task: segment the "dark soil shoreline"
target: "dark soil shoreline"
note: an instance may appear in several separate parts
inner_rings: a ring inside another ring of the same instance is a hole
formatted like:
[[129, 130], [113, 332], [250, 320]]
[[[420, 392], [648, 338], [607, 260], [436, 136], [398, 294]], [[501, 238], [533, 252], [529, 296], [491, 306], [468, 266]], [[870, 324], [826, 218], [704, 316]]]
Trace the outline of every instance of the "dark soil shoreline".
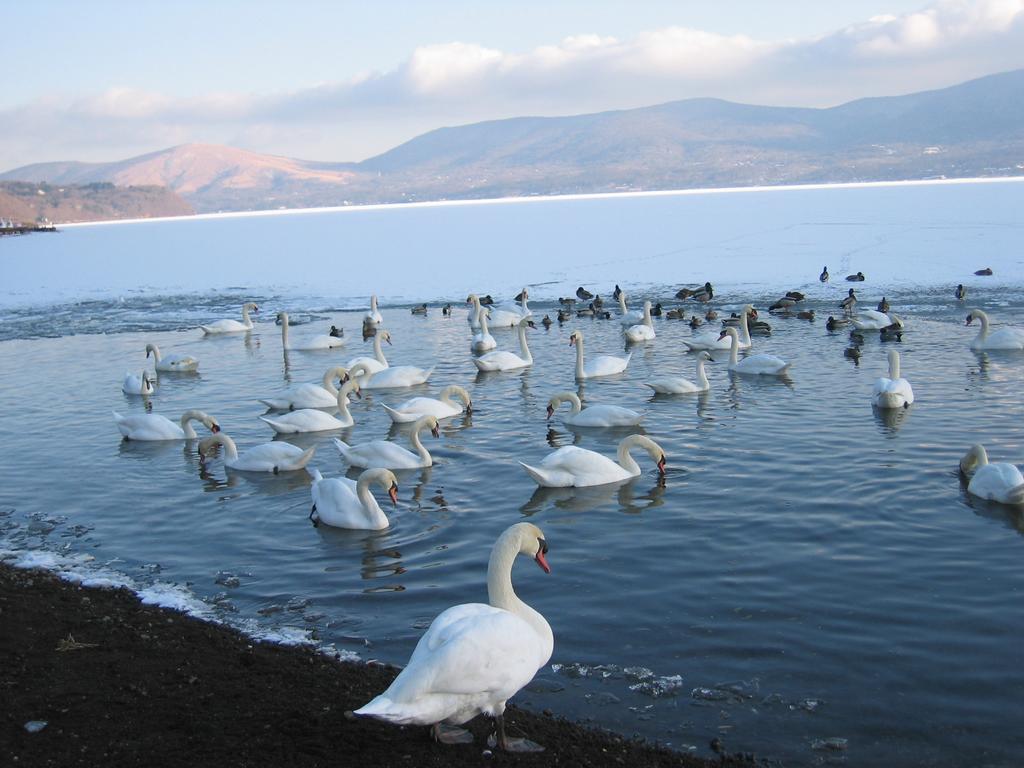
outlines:
[[[256, 642], [235, 631], [175, 611], [142, 605], [127, 589], [82, 588], [45, 571], [15, 569], [0, 564], [0, 764], [35, 766], [333, 766], [472, 766], [487, 765], [546, 766], [678, 766], [707, 768], [709, 761], [512, 707], [505, 714], [511, 735], [524, 734], [548, 749], [533, 756], [486, 751], [490, 722], [479, 717], [470, 724], [477, 743], [463, 747], [433, 744], [423, 727], [400, 728], [345, 715], [385, 688], [397, 672], [394, 668], [337, 661], [311, 649]], [[35, 733], [25, 728], [33, 720], [47, 723]]]

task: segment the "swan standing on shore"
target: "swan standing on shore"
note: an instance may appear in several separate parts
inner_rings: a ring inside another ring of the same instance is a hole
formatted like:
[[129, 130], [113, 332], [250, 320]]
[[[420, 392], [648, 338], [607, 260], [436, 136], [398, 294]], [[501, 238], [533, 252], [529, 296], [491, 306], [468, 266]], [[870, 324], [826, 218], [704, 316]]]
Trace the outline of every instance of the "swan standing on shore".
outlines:
[[155, 370], [159, 372], [195, 372], [198, 368], [199, 361], [195, 358], [191, 356], [174, 354], [161, 357], [161, 353], [157, 345], [150, 343], [146, 345], [146, 354], [147, 360], [151, 353], [155, 362]]
[[582, 408], [582, 402], [576, 393], [566, 391], [552, 396], [547, 407], [547, 418], [550, 420], [561, 403], [569, 401], [572, 405], [572, 413], [563, 420], [566, 425], [584, 427], [607, 427], [634, 426], [640, 423], [643, 417], [640, 413], [624, 407], [604, 404], [597, 404]]
[[432, 466], [432, 457], [420, 441], [420, 432], [428, 428], [436, 439], [440, 436], [437, 417], [427, 415], [419, 418], [413, 426], [410, 435], [410, 442], [415, 452], [405, 449], [393, 442], [385, 440], [379, 440], [355, 446], [350, 445], [336, 438], [333, 439], [334, 445], [346, 462], [355, 467], [399, 469], [419, 468]]
[[425, 415], [431, 415], [438, 419], [447, 418], [461, 414], [463, 410], [462, 406], [452, 401], [452, 396], [458, 397], [465, 406], [465, 414], [472, 414], [472, 403], [468, 392], [459, 385], [451, 385], [444, 388], [439, 395], [439, 399], [424, 397], [418, 397], [412, 398], [393, 408], [383, 405], [385, 411], [395, 423], [410, 423]]
[[334, 379], [344, 380], [348, 374], [347, 369], [341, 366], [335, 366], [326, 370], [320, 384], [312, 383], [301, 383], [292, 385], [275, 397], [258, 400], [271, 410], [292, 410], [304, 408], [331, 408], [335, 406], [339, 390], [334, 385]]
[[285, 471], [293, 471], [303, 469], [315, 454], [316, 446], [304, 450], [290, 443], [278, 441], [257, 445], [239, 454], [234, 440], [220, 430], [202, 440], [199, 445], [200, 460], [204, 462], [207, 454], [211, 452], [215, 443], [224, 446], [225, 452], [224, 465], [234, 470], [277, 473]]
[[605, 355], [599, 355], [584, 364], [584, 341], [582, 332], [576, 329], [570, 336], [569, 344], [576, 347], [576, 359], [575, 376], [576, 380], [582, 380], [618, 374], [626, 370], [632, 356], [632, 351], [624, 358]]
[[382, 347], [382, 343], [386, 341], [390, 345], [392, 344], [390, 332], [383, 329], [374, 334], [373, 341], [374, 357], [362, 356], [357, 356], [348, 361], [345, 367], [352, 369], [360, 365], [370, 374], [378, 372], [390, 366], [383, 353]]
[[981, 327], [976, 337], [970, 342], [970, 348], [976, 350], [1024, 350], [1024, 330], [1012, 327], [1002, 327], [990, 333], [989, 319], [986, 313], [978, 309], [974, 309], [967, 316], [965, 325], [971, 325], [974, 319], [980, 320]]
[[389, 527], [389, 520], [370, 491], [370, 485], [376, 483], [387, 490], [393, 504], [397, 504], [397, 479], [391, 471], [383, 468], [368, 469], [361, 473], [357, 481], [345, 477], [326, 479], [314, 467], [310, 472], [312, 476], [311, 493], [313, 503], [309, 517], [315, 527], [321, 523], [329, 526], [357, 530], [381, 530]]
[[497, 345], [495, 340], [489, 331], [487, 316], [487, 312], [481, 312], [479, 316], [478, 326], [479, 330], [473, 335], [471, 343], [471, 351], [478, 354], [495, 349]]
[[155, 390], [154, 384], [147, 371], [143, 371], [140, 376], [129, 372], [125, 373], [122, 385], [122, 391], [126, 394], [147, 396], [153, 394]]
[[967, 489], [969, 493], [984, 499], [1010, 505], [1024, 505], [1024, 477], [1018, 467], [1010, 463], [989, 463], [986, 450], [982, 445], [976, 443], [960, 461], [960, 468], [964, 475], [970, 479]]
[[351, 378], [338, 391], [336, 402], [338, 410], [337, 417], [317, 408], [304, 408], [273, 417], [263, 416], [258, 417], [266, 423], [278, 434], [294, 434], [335, 430], [354, 426], [354, 419], [348, 408], [348, 394], [360, 395], [359, 383]]
[[242, 322], [231, 319], [224, 319], [216, 321], [208, 325], [201, 325], [200, 328], [206, 335], [212, 335], [243, 332], [252, 330], [253, 324], [249, 315], [250, 311], [256, 313], [260, 310], [255, 302], [246, 302], [242, 307]]
[[[681, 342], [691, 351], [708, 350], [728, 350], [732, 342], [714, 331], [709, 331]], [[738, 344], [740, 349], [749, 349], [752, 345], [749, 327], [750, 318], [758, 316], [752, 305], [747, 304], [741, 309], [738, 325], [739, 329]]]
[[328, 334], [320, 334], [301, 339], [297, 343], [289, 340], [289, 317], [287, 312], [281, 311], [277, 313], [277, 318], [280, 322], [281, 328], [282, 345], [285, 350], [296, 351], [302, 351], [325, 350], [344, 346], [346, 339]]
[[532, 321], [526, 316], [518, 321], [518, 333], [521, 353], [521, 357], [509, 351], [499, 350], [491, 351], [479, 357], [473, 358], [473, 362], [480, 371], [509, 371], [532, 366], [533, 358], [528, 347], [526, 335], [526, 327], [535, 327]]
[[729, 337], [731, 343], [730, 360], [728, 369], [737, 373], [755, 375], [786, 375], [791, 364], [774, 355], [766, 354], [758, 354], [747, 356], [742, 361], [738, 359], [739, 342], [737, 329], [730, 327], [721, 330], [721, 338]]
[[503, 531], [490, 554], [487, 579], [488, 604], [472, 603], [453, 606], [436, 617], [418, 643], [408, 663], [387, 690], [354, 713], [377, 718], [399, 725], [430, 725], [435, 739], [445, 743], [472, 743], [472, 736], [461, 728], [446, 728], [441, 724], [462, 725], [481, 713], [496, 719], [497, 747], [510, 752], [537, 752], [543, 748], [527, 739], [507, 737], [503, 717], [507, 700], [532, 680], [537, 671], [547, 664], [553, 649], [553, 632], [544, 617], [517, 597], [511, 581], [512, 567], [518, 554], [534, 559], [547, 574], [551, 571], [546, 559], [548, 548], [543, 532], [534, 524], [520, 522]]
[[544, 487], [587, 487], [628, 480], [641, 474], [641, 469], [629, 452], [634, 447], [639, 447], [646, 451], [656, 463], [660, 474], [665, 474], [665, 453], [656, 442], [643, 435], [630, 435], [620, 442], [617, 453], [617, 462], [601, 454], [574, 446], [564, 446], [547, 455], [536, 468], [521, 461], [523, 467], [538, 484]]
[[912, 388], [908, 380], [900, 377], [900, 356], [898, 351], [891, 349], [888, 353], [889, 377], [880, 377], [874, 384], [872, 400], [874, 406], [882, 409], [907, 407], [914, 402], [914, 396]]
[[181, 416], [180, 425], [159, 414], [146, 413], [123, 416], [114, 410], [113, 417], [120, 432], [125, 439], [140, 441], [155, 441], [193, 439], [199, 437], [190, 423], [194, 420], [199, 421], [213, 432], [218, 432], [220, 428], [216, 420], [199, 410], [188, 410]]
[[707, 392], [711, 387], [705, 371], [705, 364], [713, 359], [707, 351], [700, 351], [696, 356], [696, 384], [680, 376], [657, 378], [643, 384], [660, 394], [689, 394]]
[[641, 323], [626, 328], [623, 332], [626, 339], [631, 342], [639, 342], [653, 340], [656, 336], [651, 317], [651, 309], [652, 305], [650, 301], [645, 301]]

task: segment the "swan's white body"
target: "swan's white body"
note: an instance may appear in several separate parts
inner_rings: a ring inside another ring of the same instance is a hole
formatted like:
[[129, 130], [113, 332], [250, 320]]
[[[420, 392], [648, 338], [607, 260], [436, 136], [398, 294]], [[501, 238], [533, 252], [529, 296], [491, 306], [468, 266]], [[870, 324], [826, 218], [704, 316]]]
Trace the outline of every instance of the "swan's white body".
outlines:
[[618, 301], [620, 309], [620, 324], [625, 329], [643, 322], [643, 312], [639, 310], [628, 310], [626, 302], [625, 292], [619, 292]]
[[199, 421], [210, 430], [220, 429], [215, 420], [203, 412], [196, 410], [188, 410], [182, 416], [178, 425], [161, 415], [151, 413], [123, 415], [113, 411], [114, 419], [121, 434], [125, 439], [140, 441], [156, 441], [194, 439], [198, 437], [191, 423], [192, 419]]
[[478, 324], [479, 330], [473, 335], [471, 343], [471, 351], [475, 353], [480, 353], [495, 349], [497, 345], [494, 337], [490, 334], [488, 325], [487, 314], [482, 312], [480, 315]]
[[281, 327], [282, 346], [285, 350], [294, 351], [308, 351], [332, 349], [345, 345], [345, 339], [327, 334], [320, 334], [295, 340], [291, 340], [289, 336], [289, 318], [287, 313], [282, 311], [277, 314]]
[[738, 357], [738, 334], [736, 328], [728, 327], [721, 332], [723, 337], [728, 336], [731, 341], [730, 361], [728, 366], [729, 370], [742, 374], [757, 375], [783, 375], [787, 373], [791, 364], [774, 355], [764, 354], [749, 355], [740, 361]]
[[491, 351], [477, 358], [473, 358], [473, 362], [480, 371], [507, 371], [532, 366], [533, 359], [527, 344], [526, 332], [527, 326], [530, 322], [529, 318], [523, 317], [518, 322], [518, 328], [519, 340], [522, 356], [518, 356], [511, 352], [500, 350]]
[[1010, 505], [1024, 505], [1024, 477], [1018, 467], [1009, 463], [988, 463], [987, 453], [982, 445], [978, 444], [973, 446], [960, 463], [960, 468], [969, 479], [968, 492], [984, 499]]
[[879, 408], [899, 408], [908, 406], [915, 401], [912, 388], [908, 380], [900, 377], [900, 357], [898, 351], [890, 350], [888, 354], [889, 377], [880, 377], [874, 384], [872, 396], [873, 405]]
[[274, 472], [291, 471], [303, 469], [311, 459], [316, 450], [315, 446], [305, 450], [286, 442], [278, 441], [257, 445], [240, 454], [232, 438], [222, 432], [218, 432], [200, 442], [200, 455], [204, 457], [211, 444], [220, 443], [225, 449], [224, 464], [233, 470], [260, 472]]
[[157, 345], [151, 343], [146, 345], [147, 359], [152, 352], [155, 359], [155, 371], [172, 372], [195, 372], [198, 368], [199, 361], [194, 357], [187, 355], [172, 354], [163, 357]]
[[140, 376], [126, 371], [122, 385], [122, 390], [125, 394], [134, 395], [152, 395], [155, 389], [152, 381], [149, 376], [148, 372], [143, 371]]
[[[553, 649], [553, 632], [544, 617], [517, 597], [512, 586], [511, 572], [516, 556], [521, 554], [535, 559], [546, 572], [551, 572], [546, 560], [547, 545], [540, 529], [529, 523], [517, 523], [506, 530], [498, 539], [490, 555], [487, 580], [489, 604], [472, 603], [454, 606], [438, 615], [419, 641], [408, 663], [387, 690], [356, 711], [356, 715], [371, 716], [402, 725], [463, 724], [480, 713], [501, 719], [508, 699], [528, 683], [549, 660]], [[504, 730], [499, 723], [499, 746], [507, 748], [500, 740]]]
[[572, 406], [572, 413], [563, 420], [566, 425], [584, 427], [609, 427], [632, 426], [637, 425], [643, 419], [643, 415], [633, 410], [619, 406], [603, 404], [590, 405], [584, 409], [580, 399], [575, 393], [566, 391], [555, 395], [551, 397], [547, 408], [548, 418], [552, 416], [562, 402], [570, 402]]
[[480, 329], [481, 325], [480, 319], [486, 311], [480, 303], [479, 297], [475, 294], [470, 294], [467, 298], [467, 303], [473, 304], [467, 319], [472, 330], [476, 330]]
[[642, 320], [639, 324], [632, 325], [623, 331], [624, 335], [629, 342], [639, 342], [653, 340], [656, 336], [651, 317], [651, 301], [645, 301]]
[[380, 330], [375, 334], [373, 343], [374, 351], [374, 357], [360, 356], [353, 358], [347, 363], [347, 368], [352, 369], [360, 365], [369, 374], [376, 373], [390, 366], [384, 354], [382, 348], [382, 344], [385, 340], [390, 346], [391, 342], [390, 333], [386, 330]]
[[336, 430], [353, 426], [355, 420], [348, 408], [348, 394], [359, 394], [359, 383], [353, 379], [345, 383], [338, 392], [336, 400], [339, 415], [335, 416], [316, 408], [304, 408], [272, 417], [262, 416], [258, 417], [266, 423], [278, 434], [293, 434]]
[[[682, 342], [690, 351], [707, 350], [729, 350], [732, 342], [713, 331], [709, 331]], [[753, 306], [748, 304], [744, 306], [740, 313], [738, 343], [738, 349], [749, 349], [752, 345], [749, 329], [749, 317], [753, 312]]]
[[376, 327], [383, 324], [383, 319], [381, 314], [378, 309], [378, 304], [376, 295], [372, 295], [370, 302], [370, 310], [363, 316], [363, 326]]
[[489, 325], [495, 328], [514, 328], [525, 318], [532, 317], [532, 312], [527, 306], [528, 293], [525, 287], [522, 292], [521, 304], [517, 304], [513, 301], [504, 303], [498, 307], [492, 307], [489, 312]]
[[361, 530], [381, 530], [389, 527], [389, 520], [370, 491], [369, 486], [375, 482], [387, 489], [392, 501], [396, 501], [397, 481], [391, 470], [378, 468], [365, 470], [356, 481], [345, 477], [325, 479], [316, 468], [310, 470], [313, 480], [311, 491], [313, 506], [310, 517], [317, 524], [321, 523], [334, 527]]
[[350, 369], [349, 374], [358, 380], [362, 389], [406, 388], [425, 383], [433, 372], [433, 368], [427, 370], [414, 366], [390, 366], [370, 375], [361, 363]]
[[888, 314], [875, 310], [864, 310], [855, 317], [851, 318], [851, 322], [858, 330], [878, 330], [894, 323]]
[[574, 446], [564, 446], [546, 456], [537, 468], [521, 462], [520, 463], [538, 484], [545, 487], [587, 487], [623, 481], [641, 475], [641, 469], [629, 452], [632, 447], [641, 447], [655, 460], [660, 472], [664, 473], [665, 455], [661, 448], [652, 440], [642, 435], [631, 435], [620, 442], [617, 453], [617, 462], [601, 454]]
[[1024, 350], [1024, 330], [1012, 327], [1006, 327], [990, 332], [988, 315], [984, 312], [975, 308], [967, 317], [967, 325], [970, 325], [973, 319], [978, 319], [981, 323], [981, 327], [976, 337], [970, 344], [970, 349], [981, 350]]
[[292, 385], [276, 397], [258, 400], [272, 410], [290, 410], [306, 408], [331, 408], [336, 406], [337, 402], [338, 390], [334, 385], [334, 380], [343, 378], [349, 373], [344, 367], [336, 366], [327, 370], [322, 377], [322, 382], [318, 384], [309, 382]]
[[[461, 414], [464, 406], [467, 413], [472, 413], [472, 404], [468, 392], [463, 388], [457, 385], [450, 385], [441, 391], [438, 399], [426, 397], [418, 397], [412, 398], [393, 408], [383, 405], [384, 409], [395, 423], [411, 423], [426, 415], [433, 416], [437, 419], [447, 418]], [[456, 403], [451, 399], [453, 395], [460, 399], [462, 403]]]
[[579, 380], [614, 375], [625, 371], [632, 356], [632, 351], [624, 358], [605, 355], [599, 355], [584, 363], [584, 352], [583, 333], [578, 330], [572, 333], [570, 337], [570, 345], [576, 345], [576, 356], [575, 379]]
[[252, 330], [253, 326], [252, 320], [250, 319], [249, 312], [258, 312], [258, 305], [252, 302], [246, 302], [242, 308], [242, 322], [231, 319], [222, 319], [209, 324], [200, 326], [201, 330], [207, 335], [212, 335], [243, 332]]
[[687, 394], [707, 392], [711, 387], [705, 371], [705, 364], [713, 358], [706, 351], [702, 351], [697, 354], [696, 371], [696, 383], [679, 376], [657, 378], [643, 384], [661, 394]]
[[429, 428], [436, 438], [439, 434], [437, 418], [430, 416], [423, 416], [416, 421], [410, 435], [410, 442], [415, 452], [410, 451], [390, 441], [380, 440], [353, 446], [334, 438], [333, 443], [346, 462], [355, 467], [399, 469], [419, 468], [432, 466], [432, 458], [420, 440], [420, 432]]

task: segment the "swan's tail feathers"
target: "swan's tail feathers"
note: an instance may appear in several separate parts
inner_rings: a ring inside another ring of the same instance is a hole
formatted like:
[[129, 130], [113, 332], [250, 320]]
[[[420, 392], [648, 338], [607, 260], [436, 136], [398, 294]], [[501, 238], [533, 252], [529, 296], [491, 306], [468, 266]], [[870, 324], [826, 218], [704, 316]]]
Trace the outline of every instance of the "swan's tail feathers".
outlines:
[[1024, 504], [1024, 483], [1023, 483], [1010, 489], [1007, 493], [1007, 504], [1021, 505]]
[[633, 351], [631, 351], [626, 355], [625, 360], [624, 370], [626, 366], [627, 367], [633, 355]]
[[302, 454], [295, 464], [295, 469], [300, 469], [305, 468], [307, 464], [311, 461], [316, 450], [316, 446], [312, 446]]
[[264, 405], [271, 410], [289, 410], [289, 404], [284, 401], [265, 399], [260, 399], [257, 401]]
[[564, 487], [573, 485], [571, 477], [566, 478], [557, 476], [564, 473], [551, 473], [529, 465], [520, 461], [519, 463], [538, 484], [544, 487]]
[[200, 328], [203, 331], [204, 335], [209, 335], [215, 332], [214, 331], [211, 327], [210, 327], [201, 325]]
[[422, 382], [426, 382], [429, 379], [433, 372], [436, 366], [435, 366], [431, 368], [427, 370], [426, 370], [423, 376]]
[[489, 363], [483, 361], [479, 358], [473, 358], [473, 362], [479, 370], [485, 372], [495, 370]]
[[409, 711], [404, 707], [381, 694], [359, 709], [353, 711], [355, 715], [378, 718], [399, 725], [418, 722], [414, 713]]
[[337, 438], [332, 438], [332, 442], [337, 450], [344, 460], [348, 460], [347, 454], [350, 449], [349, 445], [343, 441]]
[[895, 409], [904, 407], [907, 404], [905, 396], [901, 393], [895, 392], [880, 392], [876, 399], [876, 404], [879, 408], [888, 409]]
[[381, 405], [394, 423], [410, 423], [416, 421], [419, 416], [416, 414], [410, 414], [395, 410], [385, 405]]
[[115, 411], [112, 411], [112, 415], [119, 430], [123, 437], [127, 437], [129, 433], [129, 429], [123, 422], [125, 417]]
[[264, 416], [259, 416], [258, 418], [267, 424], [278, 434], [287, 434], [296, 432], [297, 430], [291, 427], [285, 423], [278, 420], [271, 419]]
[[311, 476], [314, 483], [322, 481], [323, 477], [320, 471], [315, 467], [314, 467], [309, 470]]

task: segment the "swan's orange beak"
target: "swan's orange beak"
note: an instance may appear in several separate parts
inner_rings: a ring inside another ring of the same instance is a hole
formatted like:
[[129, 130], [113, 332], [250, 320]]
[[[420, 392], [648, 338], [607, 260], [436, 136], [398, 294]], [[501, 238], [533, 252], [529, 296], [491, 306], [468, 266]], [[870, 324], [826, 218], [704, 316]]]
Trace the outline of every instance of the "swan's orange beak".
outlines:
[[549, 404], [546, 410], [547, 414], [547, 418], [549, 421], [552, 417], [554, 412], [554, 408]]
[[398, 487], [396, 483], [392, 483], [391, 487], [389, 488], [388, 493], [393, 503], [393, 504], [397, 505], [397, 497]]
[[660, 474], [663, 475], [665, 474], [666, 460], [665, 456], [663, 454], [657, 464], [658, 469]]
[[535, 560], [542, 569], [547, 573], [551, 573], [551, 569], [547, 561], [546, 556], [548, 549], [545, 539], [539, 539], [539, 548], [537, 553], [535, 556]]

